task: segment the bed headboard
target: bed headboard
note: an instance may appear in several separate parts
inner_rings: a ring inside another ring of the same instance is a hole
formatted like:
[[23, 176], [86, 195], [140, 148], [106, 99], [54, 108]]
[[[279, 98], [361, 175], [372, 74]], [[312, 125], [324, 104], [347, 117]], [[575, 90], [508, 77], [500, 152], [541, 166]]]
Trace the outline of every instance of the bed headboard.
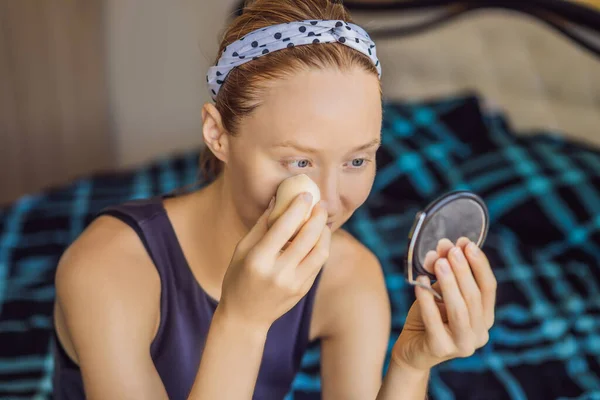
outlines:
[[365, 1], [345, 2], [346, 7], [352, 10], [362, 12], [379, 12], [394, 13], [398, 16], [411, 16], [411, 12], [424, 12], [432, 15], [422, 21], [409, 23], [403, 26], [396, 21], [394, 26], [387, 27], [371, 30], [371, 35], [376, 38], [400, 37], [426, 31], [453, 20], [466, 14], [481, 10], [508, 10], [527, 15], [545, 24], [583, 48], [600, 57], [600, 0], [529, 0], [525, 2], [518, 2], [510, 0], [492, 0], [488, 1], [474, 0], [401, 0]]
[[432, 97], [464, 91], [477, 91], [490, 107], [497, 106], [506, 110], [516, 128], [522, 131], [534, 131], [539, 128], [556, 130], [575, 140], [580, 140], [600, 147], [600, 135], [597, 128], [600, 124], [600, 0], [529, 0], [525, 3], [506, 0], [485, 1], [399, 0], [345, 1], [356, 21], [366, 28], [378, 44], [378, 54], [382, 62], [384, 95], [391, 99]]

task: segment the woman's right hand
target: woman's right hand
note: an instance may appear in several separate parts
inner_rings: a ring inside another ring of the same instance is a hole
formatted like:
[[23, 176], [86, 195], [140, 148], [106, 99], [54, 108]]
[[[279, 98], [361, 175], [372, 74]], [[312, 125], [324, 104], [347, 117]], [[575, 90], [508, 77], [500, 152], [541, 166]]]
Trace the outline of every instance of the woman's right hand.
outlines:
[[[309, 290], [329, 255], [331, 232], [327, 224], [327, 212], [322, 201], [313, 208], [310, 218], [303, 224], [304, 219], [310, 208], [312, 199], [310, 193], [303, 193], [296, 197], [287, 209], [270, 228], [267, 228], [267, 219], [273, 208], [273, 201], [246, 236], [238, 244], [224, 278], [220, 303], [217, 311], [227, 318], [233, 318], [247, 326], [267, 331], [273, 322], [292, 308]], [[299, 226], [303, 226], [298, 233], [284, 250], [284, 248]]]

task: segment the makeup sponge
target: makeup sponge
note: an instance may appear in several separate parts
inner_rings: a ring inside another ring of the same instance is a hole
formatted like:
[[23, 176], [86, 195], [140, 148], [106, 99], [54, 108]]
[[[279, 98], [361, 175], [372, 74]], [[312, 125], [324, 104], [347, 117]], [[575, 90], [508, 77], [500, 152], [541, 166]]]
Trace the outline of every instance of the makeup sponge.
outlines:
[[[300, 194], [304, 192], [310, 192], [312, 195], [312, 203], [303, 221], [303, 223], [307, 221], [311, 215], [313, 207], [320, 201], [320, 190], [316, 183], [309, 178], [306, 174], [299, 174], [288, 178], [282, 181], [278, 187], [276, 194], [274, 207], [268, 219], [267, 224], [270, 228], [290, 205], [295, 198]], [[294, 235], [294, 237], [300, 228], [299, 226]]]

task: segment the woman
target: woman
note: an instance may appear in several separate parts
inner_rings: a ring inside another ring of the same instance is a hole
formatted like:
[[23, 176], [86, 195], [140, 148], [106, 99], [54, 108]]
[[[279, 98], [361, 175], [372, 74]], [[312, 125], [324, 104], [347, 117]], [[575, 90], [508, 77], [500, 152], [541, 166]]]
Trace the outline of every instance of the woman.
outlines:
[[[280, 399], [288, 392], [308, 342], [321, 339], [323, 399], [424, 399], [430, 367], [451, 358], [467, 356], [486, 342], [493, 320], [496, 282], [484, 254], [466, 240], [441, 242], [426, 266], [439, 278], [435, 285], [444, 294], [445, 304], [438, 304], [429, 292], [416, 288], [417, 299], [393, 348], [393, 360], [384, 380], [380, 379], [390, 331], [390, 309], [381, 268], [373, 254], [340, 227], [368, 197], [374, 180], [376, 151], [379, 145], [382, 116], [379, 61], [369, 36], [351, 21], [342, 5], [323, 0], [256, 0], [226, 31], [215, 67], [210, 68], [207, 79], [215, 104], [206, 104], [202, 110], [206, 170], [214, 179], [205, 188], [185, 195], [135, 202], [105, 210], [68, 249], [57, 268], [55, 317], [57, 344], [54, 382], [56, 398], [135, 399]], [[286, 177], [305, 172], [319, 185], [322, 199], [304, 223], [312, 198], [300, 194], [271, 228], [266, 223], [278, 184]], [[297, 227], [299, 234], [287, 245]]]

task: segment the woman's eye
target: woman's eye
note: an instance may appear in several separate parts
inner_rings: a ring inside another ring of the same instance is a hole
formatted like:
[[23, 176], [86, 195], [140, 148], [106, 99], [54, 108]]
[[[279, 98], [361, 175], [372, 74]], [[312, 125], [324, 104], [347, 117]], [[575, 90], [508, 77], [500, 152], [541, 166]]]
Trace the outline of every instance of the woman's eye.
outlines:
[[363, 166], [366, 161], [364, 158], [358, 158], [352, 160], [351, 164], [353, 168], [359, 168]]
[[289, 163], [291, 167], [292, 166], [298, 168], [305, 168], [309, 166], [310, 165], [310, 161], [306, 159], [301, 159], [299, 160], [294, 160]]

